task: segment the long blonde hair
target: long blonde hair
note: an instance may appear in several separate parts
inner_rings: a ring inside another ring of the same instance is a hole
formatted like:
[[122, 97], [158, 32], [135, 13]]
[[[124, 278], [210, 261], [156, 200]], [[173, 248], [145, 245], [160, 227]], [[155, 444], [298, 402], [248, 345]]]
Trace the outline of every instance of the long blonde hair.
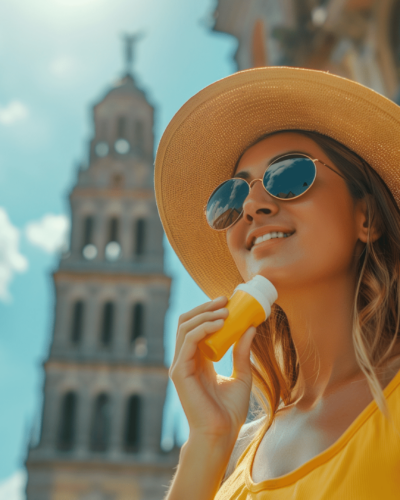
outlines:
[[[380, 409], [386, 414], [386, 404], [383, 392], [377, 376], [377, 370], [389, 357], [399, 335], [400, 311], [400, 211], [391, 193], [379, 175], [360, 157], [343, 145], [333, 139], [315, 132], [290, 130], [310, 138], [320, 146], [345, 178], [349, 191], [354, 199], [366, 198], [370, 231], [372, 224], [378, 224], [383, 236], [374, 242], [368, 241], [358, 263], [358, 281], [354, 301], [353, 328], [353, 341], [358, 364], [366, 377], [371, 391]], [[253, 383], [251, 411], [256, 415], [267, 414], [267, 427], [272, 424], [277, 410], [281, 403], [288, 404], [299, 373], [299, 365], [287, 318], [284, 312], [278, 305], [273, 305], [272, 315], [258, 329], [251, 348]], [[259, 142], [267, 136], [263, 136], [255, 142]]]

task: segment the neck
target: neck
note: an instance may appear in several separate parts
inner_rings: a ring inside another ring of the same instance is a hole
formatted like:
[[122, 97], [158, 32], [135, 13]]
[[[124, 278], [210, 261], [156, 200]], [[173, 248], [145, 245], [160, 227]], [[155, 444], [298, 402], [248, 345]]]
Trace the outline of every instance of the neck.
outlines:
[[312, 406], [325, 395], [347, 381], [360, 376], [361, 371], [357, 363], [352, 339], [353, 319], [353, 308], [355, 292], [355, 277], [347, 276], [328, 280], [323, 283], [312, 284], [300, 290], [283, 291], [280, 295], [279, 304], [285, 312], [289, 322], [291, 333], [296, 350], [300, 367], [298, 380], [291, 401], [300, 399], [305, 406]]

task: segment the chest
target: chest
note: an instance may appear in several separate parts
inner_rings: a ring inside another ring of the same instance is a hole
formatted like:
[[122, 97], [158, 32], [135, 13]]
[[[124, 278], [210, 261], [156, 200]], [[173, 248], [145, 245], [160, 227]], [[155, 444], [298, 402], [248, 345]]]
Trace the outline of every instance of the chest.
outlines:
[[254, 459], [252, 471], [252, 479], [256, 483], [288, 474], [301, 466], [324, 451], [337, 441], [372, 400], [372, 396], [366, 383], [359, 383], [345, 388], [319, 402], [314, 408], [304, 410], [295, 406], [278, 412], [272, 427], [266, 432], [257, 449]]

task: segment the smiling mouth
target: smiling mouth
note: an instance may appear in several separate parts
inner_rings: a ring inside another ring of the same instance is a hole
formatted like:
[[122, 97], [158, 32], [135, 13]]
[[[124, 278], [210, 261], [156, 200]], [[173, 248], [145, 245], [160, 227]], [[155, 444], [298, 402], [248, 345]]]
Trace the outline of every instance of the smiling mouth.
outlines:
[[287, 238], [293, 235], [294, 231], [291, 233], [276, 232], [274, 231], [275, 232], [270, 232], [256, 238], [255, 237], [253, 241], [250, 249], [259, 244], [263, 242], [268, 241], [274, 239], [280, 239]]

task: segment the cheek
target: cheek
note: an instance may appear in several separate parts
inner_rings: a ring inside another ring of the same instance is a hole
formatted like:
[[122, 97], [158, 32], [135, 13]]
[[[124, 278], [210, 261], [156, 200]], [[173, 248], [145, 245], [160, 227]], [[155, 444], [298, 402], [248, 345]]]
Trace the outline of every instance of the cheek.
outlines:
[[304, 213], [301, 226], [304, 227], [304, 231], [299, 232], [299, 237], [302, 241], [302, 247], [307, 248], [308, 260], [316, 266], [320, 264], [332, 269], [345, 268], [352, 265], [354, 258], [354, 252], [357, 239], [357, 230], [355, 220], [354, 205], [352, 199], [346, 194], [338, 197], [327, 196], [315, 205], [318, 207], [308, 211], [308, 214]]

